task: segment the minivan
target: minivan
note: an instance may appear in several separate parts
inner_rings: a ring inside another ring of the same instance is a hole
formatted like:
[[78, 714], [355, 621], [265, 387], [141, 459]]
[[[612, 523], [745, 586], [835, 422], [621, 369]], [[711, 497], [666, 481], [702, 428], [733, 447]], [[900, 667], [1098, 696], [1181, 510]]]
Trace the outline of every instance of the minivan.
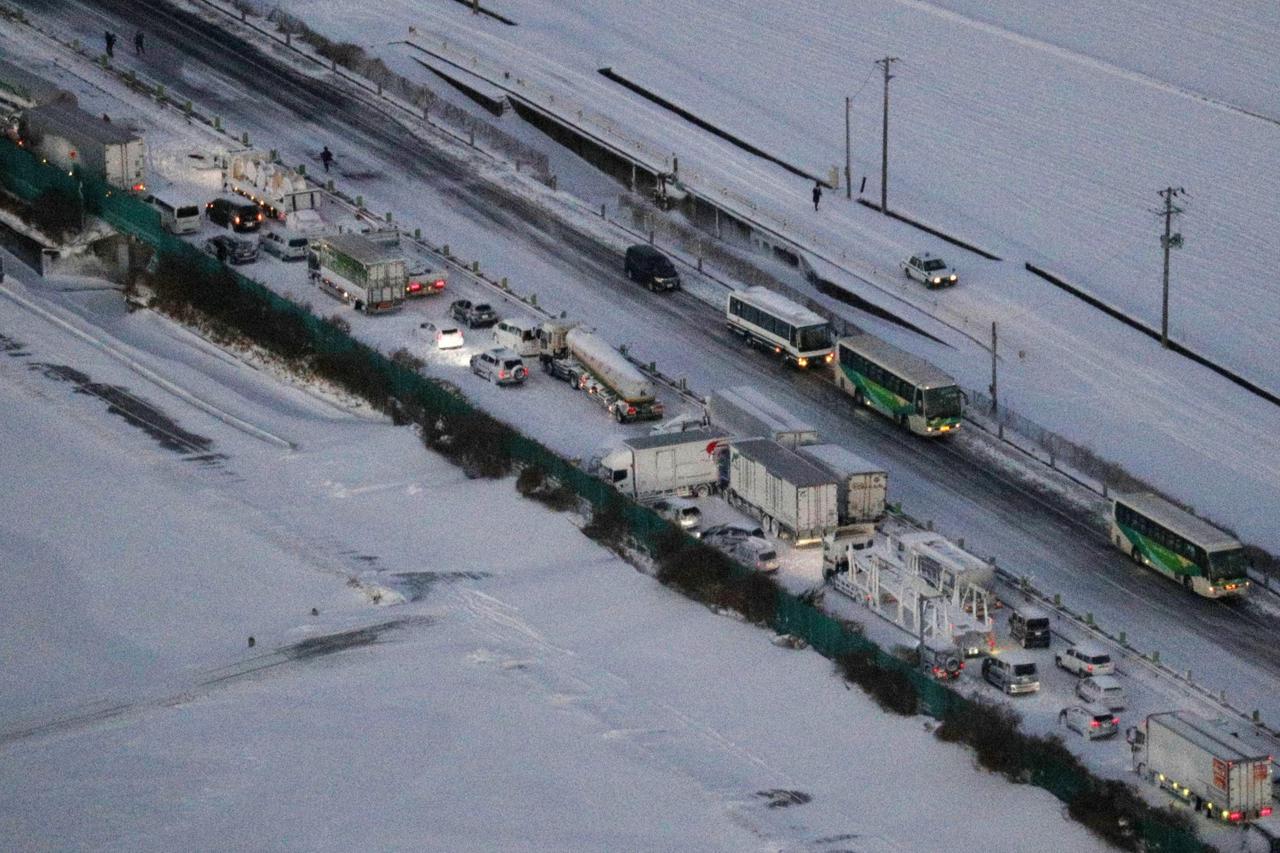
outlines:
[[645, 285], [653, 292], [680, 289], [680, 277], [670, 259], [664, 254], [652, 246], [645, 244], [637, 244], [629, 247], [625, 254], [624, 269], [629, 279]]
[[1023, 648], [1049, 648], [1051, 643], [1050, 619], [1047, 613], [1036, 608], [1023, 606], [1014, 608], [1009, 617], [1009, 629], [1011, 638], [1020, 643]]
[[287, 230], [279, 229], [269, 229], [264, 231], [260, 239], [262, 249], [284, 261], [300, 261], [306, 259], [309, 242], [306, 237]]
[[186, 200], [171, 199], [152, 194], [145, 199], [160, 215], [161, 222], [164, 228], [174, 234], [196, 233], [200, 227], [200, 208], [198, 203]]
[[1040, 689], [1040, 685], [1036, 663], [1028, 656], [1014, 652], [996, 657], [988, 657], [983, 660], [982, 674], [988, 682], [1010, 695], [1036, 692]]
[[206, 204], [206, 212], [210, 222], [243, 233], [255, 232], [260, 228], [265, 216], [256, 203], [242, 199], [234, 199], [226, 197], [218, 197]]
[[537, 337], [537, 332], [539, 325], [536, 321], [524, 318], [506, 318], [498, 322], [493, 329], [492, 338], [496, 346], [509, 348], [522, 357], [531, 358], [539, 354], [539, 345]]

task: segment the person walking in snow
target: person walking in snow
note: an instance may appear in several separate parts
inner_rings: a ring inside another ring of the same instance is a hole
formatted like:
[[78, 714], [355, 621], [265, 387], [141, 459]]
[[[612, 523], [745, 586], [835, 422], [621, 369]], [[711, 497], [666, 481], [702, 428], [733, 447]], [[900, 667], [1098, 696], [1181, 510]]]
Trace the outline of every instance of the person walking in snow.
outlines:
[[142, 56], [145, 52], [144, 33], [140, 30], [136, 32], [134, 39], [135, 53]]
[[330, 167], [333, 160], [333, 155], [326, 145], [321, 152], [320, 157], [326, 173], [330, 172]]
[[110, 31], [106, 31], [104, 34], [106, 53], [109, 58], [114, 58], [114, 45], [116, 41], [116, 35]]
[[822, 195], [821, 187], [819, 183], [816, 181], [812, 191], [812, 198], [815, 211], [817, 211], [819, 207], [819, 203]]

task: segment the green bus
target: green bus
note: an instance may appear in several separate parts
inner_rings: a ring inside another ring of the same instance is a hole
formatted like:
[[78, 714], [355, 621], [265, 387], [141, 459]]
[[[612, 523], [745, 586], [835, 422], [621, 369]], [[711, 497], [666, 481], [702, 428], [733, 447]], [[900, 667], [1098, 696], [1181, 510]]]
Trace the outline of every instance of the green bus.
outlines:
[[838, 339], [836, 349], [835, 381], [838, 387], [853, 397], [856, 403], [865, 405], [896, 421], [911, 432], [928, 437], [942, 436], [958, 430], [963, 416], [964, 395], [951, 377], [923, 359], [899, 349], [869, 334], [858, 334]]
[[1130, 495], [1117, 495], [1112, 502], [1111, 537], [1113, 544], [1139, 564], [1153, 569], [1173, 579], [1199, 595], [1214, 598], [1244, 595], [1249, 587], [1248, 570], [1249, 563], [1241, 543], [1226, 533], [1154, 494], [1139, 493]]

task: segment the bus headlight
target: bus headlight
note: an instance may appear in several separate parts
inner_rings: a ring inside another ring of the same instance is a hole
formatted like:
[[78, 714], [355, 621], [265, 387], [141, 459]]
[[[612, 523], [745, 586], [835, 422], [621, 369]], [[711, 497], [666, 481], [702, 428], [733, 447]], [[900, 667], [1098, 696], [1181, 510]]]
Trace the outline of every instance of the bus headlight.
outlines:
[[803, 368], [808, 366], [808, 358], [800, 357], [797, 361], [798, 366]]

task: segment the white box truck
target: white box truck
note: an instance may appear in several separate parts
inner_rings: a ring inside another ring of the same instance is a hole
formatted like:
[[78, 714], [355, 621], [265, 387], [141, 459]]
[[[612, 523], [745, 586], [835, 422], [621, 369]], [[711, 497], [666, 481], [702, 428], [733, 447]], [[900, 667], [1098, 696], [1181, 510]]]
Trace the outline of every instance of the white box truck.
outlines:
[[707, 401], [707, 415], [712, 424], [740, 438], [766, 438], [790, 448], [817, 443], [819, 439], [816, 428], [803, 421], [753, 387], [743, 385], [712, 392]]
[[641, 436], [624, 440], [621, 446], [600, 458], [594, 463], [595, 474], [624, 494], [637, 500], [663, 494], [696, 495], [703, 497], [711, 494], [718, 486], [720, 478], [720, 458], [727, 442], [726, 437], [709, 429], [674, 434]]
[[841, 525], [877, 522], [884, 517], [886, 508], [888, 474], [884, 466], [871, 463], [843, 447], [831, 444], [811, 444], [796, 448], [799, 454], [837, 478], [838, 515]]
[[401, 309], [405, 300], [406, 264], [403, 254], [358, 234], [339, 234], [313, 240], [307, 256], [309, 276], [319, 287], [342, 301], [351, 303], [356, 309], [369, 314], [392, 312]]
[[762, 438], [733, 440], [730, 447], [728, 499], [731, 504], [760, 519], [765, 530], [784, 539], [792, 540], [798, 545], [819, 542], [826, 533], [836, 528], [838, 523], [836, 478], [778, 442]]
[[1208, 720], [1187, 710], [1150, 714], [1139, 726], [1128, 729], [1127, 739], [1131, 746], [1133, 766], [1140, 776], [1173, 793], [1213, 819], [1231, 823], [1242, 823], [1270, 815], [1272, 808], [1272, 757], [1247, 732], [1243, 734], [1225, 723]]
[[89, 175], [104, 179], [108, 184], [136, 192], [144, 192], [146, 188], [146, 147], [141, 134], [123, 124], [111, 122], [108, 116], [91, 115], [68, 102], [57, 101], [26, 110], [20, 123], [20, 133], [38, 154], [68, 171], [79, 168]]

